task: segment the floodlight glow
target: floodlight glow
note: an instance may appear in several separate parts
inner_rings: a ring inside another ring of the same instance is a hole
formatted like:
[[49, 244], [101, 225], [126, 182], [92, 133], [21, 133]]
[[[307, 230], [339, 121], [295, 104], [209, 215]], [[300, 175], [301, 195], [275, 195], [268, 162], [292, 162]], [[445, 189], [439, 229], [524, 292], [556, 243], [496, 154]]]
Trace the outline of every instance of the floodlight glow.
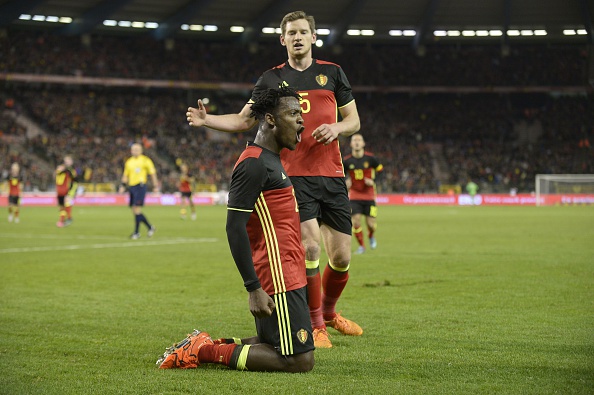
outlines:
[[352, 36], [356, 36], [361, 35], [361, 31], [357, 29], [351, 29], [347, 30], [347, 35]]
[[32, 16], [28, 14], [21, 14], [19, 17], [20, 20], [31, 20]]
[[193, 31], [201, 31], [205, 28], [201, 25], [194, 25], [194, 24], [189, 26], [189, 29]]
[[34, 21], [43, 21], [45, 20], [45, 16], [43, 15], [34, 15], [32, 19]]
[[145, 24], [143, 23], [145, 22], [133, 21], [131, 25], [131, 27], [136, 28], [144, 28]]
[[444, 30], [437, 30], [433, 32], [434, 36], [439, 37], [443, 37], [447, 36], [447, 32]]
[[245, 28], [242, 26], [231, 26], [230, 29], [230, 31], [236, 33], [240, 33], [244, 32]]
[[59, 20], [60, 24], [61, 23], [67, 24], [72, 23], [72, 18], [70, 17], [60, 17]]
[[587, 35], [587, 33], [586, 29], [578, 29], [577, 32], [578, 35]]
[[320, 28], [322, 29], [317, 29], [316, 32], [317, 35], [329, 35], [330, 33], [330, 29]]
[[471, 30], [464, 30], [463, 32], [462, 30], [462, 35], [466, 37], [472, 37], [476, 35], [475, 31]]
[[262, 28], [262, 33], [267, 34], [274, 34], [275, 32], [275, 28], [271, 27], [266, 27]]
[[477, 30], [476, 32], [476, 36], [483, 37], [489, 36], [489, 32], [486, 30]]
[[531, 30], [521, 30], [520, 34], [522, 35], [520, 36], [533, 36], [534, 34], [535, 33]]
[[402, 30], [390, 30], [389, 33], [390, 36], [402, 36], [403, 34]]
[[156, 22], [146, 22], [145, 24], [145, 28], [150, 29], [154, 29], [158, 28], [159, 24]]
[[498, 37], [503, 35], [503, 32], [500, 30], [490, 30], [489, 33], [489, 35], [494, 37]]
[[518, 36], [520, 35], [520, 31], [518, 30], [508, 30], [507, 33], [508, 36]]
[[460, 36], [460, 31], [454, 30], [448, 30], [447, 33], [448, 36], [455, 37]]
[[408, 37], [415, 36], [416, 36], [416, 31], [414, 30], [404, 30], [403, 33], [403, 35]]
[[535, 30], [534, 33], [535, 36], [546, 36], [548, 34], [546, 30], [542, 30], [543, 29], [539, 30]]
[[366, 29], [365, 30], [361, 30], [361, 35], [366, 36], [374, 36], [375, 33], [374, 30]]
[[189, 30], [189, 25], [187, 24], [182, 24], [181, 27], [182, 30]]
[[113, 20], [104, 20], [103, 23], [104, 26], [117, 26], [117, 21]]
[[117, 24], [118, 26], [123, 27], [131, 27], [132, 23], [133, 22], [129, 21], [123, 20], [124, 21], [119, 21]]
[[46, 19], [47, 22], [55, 23], [59, 21], [59, 18], [56, 16], [47, 16]]
[[204, 25], [204, 31], [206, 31], [213, 32], [218, 31], [218, 26], [214, 25]]
[[317, 39], [315, 43], [316, 47], [322, 47], [324, 43], [323, 42], [321, 39]]

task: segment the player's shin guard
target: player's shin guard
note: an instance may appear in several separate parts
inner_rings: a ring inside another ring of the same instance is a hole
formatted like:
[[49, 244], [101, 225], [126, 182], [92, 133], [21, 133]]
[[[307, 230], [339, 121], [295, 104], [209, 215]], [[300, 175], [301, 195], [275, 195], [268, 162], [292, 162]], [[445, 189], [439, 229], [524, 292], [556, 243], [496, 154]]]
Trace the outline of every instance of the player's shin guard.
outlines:
[[323, 317], [325, 320], [329, 320], [333, 319], [336, 313], [335, 308], [337, 302], [347, 284], [349, 276], [348, 271], [348, 266], [345, 268], [334, 267], [329, 261], [328, 265], [324, 271], [322, 281], [323, 286], [322, 305]]
[[322, 295], [321, 278], [319, 270], [319, 260], [312, 261], [306, 260], [307, 289], [308, 297], [308, 304], [310, 312], [310, 317], [313, 328], [321, 328], [325, 327], [322, 311]]

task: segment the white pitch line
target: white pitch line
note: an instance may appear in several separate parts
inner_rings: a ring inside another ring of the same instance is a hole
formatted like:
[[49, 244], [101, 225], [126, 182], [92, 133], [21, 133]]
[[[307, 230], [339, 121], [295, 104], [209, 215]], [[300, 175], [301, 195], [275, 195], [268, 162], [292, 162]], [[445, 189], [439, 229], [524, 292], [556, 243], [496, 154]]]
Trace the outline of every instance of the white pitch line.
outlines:
[[93, 249], [118, 248], [132, 247], [167, 245], [187, 243], [205, 243], [216, 242], [219, 240], [215, 238], [198, 238], [196, 239], [183, 239], [159, 240], [140, 242], [111, 243], [103, 244], [75, 245], [57, 246], [35, 247], [12, 248], [6, 249], [0, 249], [0, 254], [9, 253], [37, 252], [46, 251], [57, 251], [72, 250]]
[[115, 236], [83, 236], [69, 235], [61, 234], [63, 235], [54, 234], [30, 235], [16, 234], [12, 234], [0, 233], [0, 238], [14, 238], [25, 239], [29, 238], [42, 239], [62, 239], [66, 238], [70, 239], [89, 240], [114, 240], [121, 239], [121, 237]]

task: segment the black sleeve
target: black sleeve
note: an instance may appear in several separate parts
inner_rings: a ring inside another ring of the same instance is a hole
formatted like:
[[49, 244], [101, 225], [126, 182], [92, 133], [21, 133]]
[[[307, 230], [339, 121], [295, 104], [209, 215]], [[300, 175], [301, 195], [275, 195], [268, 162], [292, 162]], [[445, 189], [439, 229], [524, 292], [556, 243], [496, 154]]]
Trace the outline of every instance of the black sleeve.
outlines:
[[249, 292], [255, 290], [261, 287], [259, 279], [255, 271], [253, 263], [250, 244], [246, 226], [251, 215], [251, 212], [240, 211], [229, 209], [227, 213], [227, 218], [226, 229], [229, 246], [236, 265], [243, 279], [245, 288]]
[[261, 287], [260, 283], [254, 268], [249, 237], [246, 227], [257, 199], [261, 192], [267, 175], [266, 169], [260, 161], [254, 158], [248, 158], [237, 164], [233, 172], [229, 190], [228, 211], [226, 229], [229, 246], [236, 265], [244, 281], [244, 285], [249, 292]]

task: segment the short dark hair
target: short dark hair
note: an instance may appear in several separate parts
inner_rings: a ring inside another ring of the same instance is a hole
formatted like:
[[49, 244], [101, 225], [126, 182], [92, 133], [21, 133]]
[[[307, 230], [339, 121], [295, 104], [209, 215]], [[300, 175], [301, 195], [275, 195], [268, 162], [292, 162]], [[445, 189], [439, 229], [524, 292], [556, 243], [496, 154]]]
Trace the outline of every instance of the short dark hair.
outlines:
[[277, 89], [270, 88], [260, 94], [251, 106], [251, 112], [250, 117], [254, 117], [260, 121], [264, 119], [266, 113], [272, 113], [278, 105], [280, 99], [284, 97], [294, 97], [300, 101], [301, 97], [294, 88], [286, 86], [282, 86]]
[[312, 34], [316, 32], [315, 24], [315, 20], [313, 16], [307, 14], [303, 11], [295, 11], [285, 15], [282, 20], [280, 25], [281, 29], [282, 36], [284, 36], [286, 32], [286, 25], [290, 22], [297, 21], [295, 20], [305, 19], [308, 23], [310, 27]]

